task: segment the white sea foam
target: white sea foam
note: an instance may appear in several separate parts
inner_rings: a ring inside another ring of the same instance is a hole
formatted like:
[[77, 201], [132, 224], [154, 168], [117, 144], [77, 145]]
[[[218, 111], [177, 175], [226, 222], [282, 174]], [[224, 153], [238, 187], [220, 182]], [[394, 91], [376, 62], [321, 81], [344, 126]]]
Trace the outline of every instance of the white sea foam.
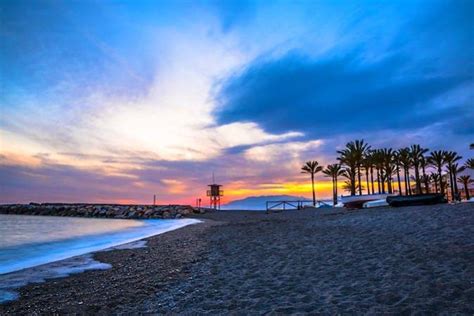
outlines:
[[102, 263], [93, 259], [91, 254], [87, 254], [78, 256], [59, 261], [6, 274], [0, 275], [0, 303], [17, 299], [18, 298], [18, 294], [15, 290], [30, 283], [41, 283], [48, 279], [61, 278], [73, 274], [83, 272], [87, 270], [98, 269], [107, 269], [111, 268], [111, 264]]

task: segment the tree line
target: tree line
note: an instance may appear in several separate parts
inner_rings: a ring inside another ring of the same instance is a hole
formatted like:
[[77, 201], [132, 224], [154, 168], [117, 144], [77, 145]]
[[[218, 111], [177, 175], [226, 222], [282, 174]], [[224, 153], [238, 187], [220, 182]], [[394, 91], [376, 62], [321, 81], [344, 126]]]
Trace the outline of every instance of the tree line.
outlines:
[[391, 148], [373, 148], [363, 140], [356, 140], [347, 143], [344, 149], [338, 151], [337, 163], [328, 165], [324, 169], [316, 160], [306, 162], [302, 168], [302, 173], [309, 174], [311, 178], [313, 198], [313, 205], [316, 205], [315, 184], [315, 175], [320, 172], [332, 179], [333, 189], [333, 203], [337, 204], [338, 188], [338, 178], [344, 178], [343, 188], [352, 195], [373, 194], [392, 194], [396, 192], [400, 195], [408, 195], [430, 193], [437, 193], [446, 194], [449, 188], [452, 200], [461, 200], [458, 183], [462, 184], [466, 193], [466, 198], [470, 199], [468, 185], [474, 182], [468, 174], [460, 174], [467, 169], [474, 169], [474, 158], [467, 159], [463, 165], [461, 161], [462, 157], [453, 151], [438, 150], [432, 151], [417, 144], [395, 150]]

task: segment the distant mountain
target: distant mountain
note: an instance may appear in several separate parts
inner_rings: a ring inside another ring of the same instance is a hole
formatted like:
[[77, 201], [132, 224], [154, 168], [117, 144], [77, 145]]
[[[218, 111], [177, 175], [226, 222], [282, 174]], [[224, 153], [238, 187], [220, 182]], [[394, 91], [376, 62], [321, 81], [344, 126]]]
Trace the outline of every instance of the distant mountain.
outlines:
[[268, 195], [266, 196], [253, 196], [247, 197], [243, 199], [237, 200], [232, 201], [222, 206], [222, 210], [266, 210], [266, 201], [272, 201], [295, 200], [310, 200], [302, 196], [280, 195]]

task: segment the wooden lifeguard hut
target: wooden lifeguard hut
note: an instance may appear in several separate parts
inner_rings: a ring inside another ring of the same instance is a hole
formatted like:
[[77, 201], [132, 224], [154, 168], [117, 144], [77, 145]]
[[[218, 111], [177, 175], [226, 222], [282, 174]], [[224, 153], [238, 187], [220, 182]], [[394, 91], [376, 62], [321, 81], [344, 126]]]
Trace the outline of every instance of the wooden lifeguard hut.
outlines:
[[214, 173], [213, 176], [213, 184], [208, 184], [209, 190], [207, 190], [207, 196], [210, 197], [210, 208], [212, 208], [215, 210], [220, 210], [221, 198], [223, 195], [224, 190], [221, 190], [222, 185], [216, 184], [214, 178]]

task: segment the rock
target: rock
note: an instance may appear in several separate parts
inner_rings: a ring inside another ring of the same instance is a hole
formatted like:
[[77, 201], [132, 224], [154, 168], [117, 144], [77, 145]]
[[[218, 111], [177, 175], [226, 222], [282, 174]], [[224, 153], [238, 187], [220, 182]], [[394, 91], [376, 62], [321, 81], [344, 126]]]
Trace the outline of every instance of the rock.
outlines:
[[181, 218], [189, 214], [196, 213], [205, 213], [203, 209], [200, 211], [188, 205], [157, 205], [153, 206], [149, 205], [113, 205], [73, 204], [61, 204], [57, 203], [43, 204], [31, 203], [27, 205], [16, 204], [8, 205], [0, 205], [0, 213], [5, 214], [45, 215], [50, 216], [94, 217], [123, 218]]

